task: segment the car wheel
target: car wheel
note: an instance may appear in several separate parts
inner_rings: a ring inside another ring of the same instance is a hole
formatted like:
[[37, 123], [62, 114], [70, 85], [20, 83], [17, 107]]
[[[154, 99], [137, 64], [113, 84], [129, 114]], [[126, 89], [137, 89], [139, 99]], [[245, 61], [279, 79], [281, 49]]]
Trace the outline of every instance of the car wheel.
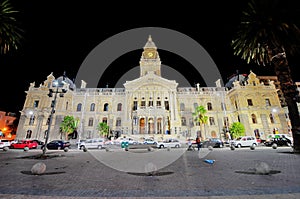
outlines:
[[102, 146], [100, 145], [99, 144], [98, 149], [102, 149]]
[[176, 146], [175, 144], [175, 148], [179, 148], [179, 147], [178, 143]]
[[160, 149], [165, 147], [163, 146], [165, 145], [160, 145], [159, 147]]
[[237, 147], [240, 148], [241, 148], [241, 144], [238, 144]]

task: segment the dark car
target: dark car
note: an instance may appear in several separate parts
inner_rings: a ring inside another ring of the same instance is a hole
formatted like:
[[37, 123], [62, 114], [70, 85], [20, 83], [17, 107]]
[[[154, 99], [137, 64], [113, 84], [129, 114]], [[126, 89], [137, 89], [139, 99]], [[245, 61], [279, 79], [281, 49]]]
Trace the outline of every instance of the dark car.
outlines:
[[[52, 140], [51, 142], [47, 143], [47, 149], [52, 150], [50, 149], [59, 150], [67, 148], [69, 149], [71, 146], [70, 142], [61, 140]], [[43, 150], [44, 146], [44, 144], [42, 147]]]
[[281, 138], [273, 138], [269, 140], [264, 142], [264, 145], [267, 146], [273, 146], [271, 145], [276, 144], [278, 146], [291, 146], [292, 144], [291, 140], [287, 139], [289, 138], [285, 138], [279, 137]]
[[221, 140], [217, 138], [210, 138], [206, 140], [201, 143], [203, 148], [208, 148], [210, 146], [214, 148], [220, 148], [224, 147], [224, 142]]
[[32, 140], [38, 143], [38, 145], [44, 145], [44, 142], [40, 140], [36, 139], [34, 139]]

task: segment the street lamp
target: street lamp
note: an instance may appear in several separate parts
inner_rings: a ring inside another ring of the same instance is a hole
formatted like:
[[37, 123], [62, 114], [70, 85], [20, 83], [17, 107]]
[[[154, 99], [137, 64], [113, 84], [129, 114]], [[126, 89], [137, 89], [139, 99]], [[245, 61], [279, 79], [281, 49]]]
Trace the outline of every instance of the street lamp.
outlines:
[[[53, 118], [53, 114], [55, 113], [55, 107], [57, 99], [57, 94], [59, 94], [59, 97], [63, 97], [65, 95], [63, 94], [67, 92], [68, 91], [64, 88], [62, 88], [60, 92], [59, 89], [59, 84], [57, 80], [53, 81], [53, 86], [57, 88], [55, 90], [51, 89], [49, 89], [49, 93], [48, 96], [52, 98], [54, 93], [54, 98], [51, 103], [51, 112], [50, 114], [48, 128], [46, 133], [45, 142], [43, 149], [43, 155], [45, 154], [47, 149], [46, 150], [50, 131]], [[62, 80], [63, 85], [65, 83], [64, 81], [65, 77], [63, 77], [63, 82]]]

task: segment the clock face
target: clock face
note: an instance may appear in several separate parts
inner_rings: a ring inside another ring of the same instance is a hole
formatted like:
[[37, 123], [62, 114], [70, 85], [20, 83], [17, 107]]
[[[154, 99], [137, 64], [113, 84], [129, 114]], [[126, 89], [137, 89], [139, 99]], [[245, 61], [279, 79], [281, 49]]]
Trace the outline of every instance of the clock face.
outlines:
[[146, 51], [145, 54], [145, 58], [155, 58], [155, 52], [153, 51]]

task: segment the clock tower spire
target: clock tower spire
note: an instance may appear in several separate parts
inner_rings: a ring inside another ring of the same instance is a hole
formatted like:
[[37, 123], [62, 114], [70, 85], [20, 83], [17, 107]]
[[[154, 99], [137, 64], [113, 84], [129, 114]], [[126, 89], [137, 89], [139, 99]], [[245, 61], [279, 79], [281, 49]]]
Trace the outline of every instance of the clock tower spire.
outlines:
[[148, 40], [144, 47], [143, 48], [144, 50], [141, 57], [140, 62], [140, 77], [145, 75], [149, 73], [153, 73], [159, 76], [161, 76], [161, 63], [158, 52], [157, 53], [157, 48], [155, 44], [152, 40], [151, 34], [150, 36], [149, 34]]

